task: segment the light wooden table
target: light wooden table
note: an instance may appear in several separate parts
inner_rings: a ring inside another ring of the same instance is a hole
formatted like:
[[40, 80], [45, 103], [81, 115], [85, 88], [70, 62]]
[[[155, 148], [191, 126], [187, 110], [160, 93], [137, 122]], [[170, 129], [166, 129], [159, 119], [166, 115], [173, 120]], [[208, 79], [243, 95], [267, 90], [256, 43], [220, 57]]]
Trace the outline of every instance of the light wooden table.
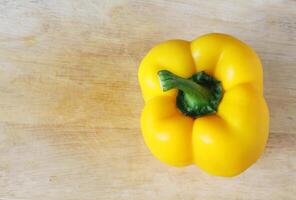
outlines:
[[[238, 199], [295, 199], [296, 193], [296, 20], [296, 2], [287, 0], [255, 1], [195, 1], [191, 0], [153, 1], [47, 0], [22, 0], [16, 1], [0, 0], [0, 200], [28, 200], [67, 199], [71, 200], [110, 199]], [[154, 44], [172, 38], [191, 39], [208, 32], [222, 32], [231, 34], [245, 41], [255, 49], [262, 59], [264, 70], [265, 96], [271, 112], [270, 135], [265, 153], [255, 165], [239, 176], [231, 179], [209, 176], [196, 167], [176, 168], [166, 166], [153, 157], [145, 145], [141, 135], [139, 118], [143, 103], [137, 79], [138, 66], [141, 59]]]

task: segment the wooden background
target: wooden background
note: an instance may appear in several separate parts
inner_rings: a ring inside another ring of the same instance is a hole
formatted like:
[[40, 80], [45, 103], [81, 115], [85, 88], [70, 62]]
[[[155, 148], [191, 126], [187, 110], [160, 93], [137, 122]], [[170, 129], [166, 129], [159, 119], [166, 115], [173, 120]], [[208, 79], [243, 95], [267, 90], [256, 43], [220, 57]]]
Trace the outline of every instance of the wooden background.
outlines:
[[[157, 1], [43, 0], [22, 0], [16, 1], [0, 0], [0, 200], [27, 200], [68, 199], [74, 200], [117, 199], [228, 199], [295, 199], [296, 193], [296, 17], [296, 2], [291, 0], [226, 1], [214, 0], [201, 1], [189, 0]], [[140, 115], [143, 103], [137, 79], [137, 71], [140, 60], [152, 46], [164, 40], [175, 38], [191, 40], [197, 36], [209, 32], [222, 32], [231, 34], [250, 44], [258, 53], [262, 59], [264, 70], [265, 96], [271, 112], [270, 135], [266, 151], [258, 162], [241, 175], [230, 179], [210, 176], [193, 166], [182, 168], [175, 168], [166, 166], [153, 157], [144, 143], [140, 130]]]

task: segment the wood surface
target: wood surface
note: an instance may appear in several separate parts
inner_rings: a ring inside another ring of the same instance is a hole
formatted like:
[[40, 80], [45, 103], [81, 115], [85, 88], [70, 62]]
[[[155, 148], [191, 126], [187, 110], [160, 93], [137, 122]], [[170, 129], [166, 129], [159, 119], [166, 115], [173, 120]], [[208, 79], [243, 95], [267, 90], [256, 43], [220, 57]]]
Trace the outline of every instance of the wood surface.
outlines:
[[[47, 0], [20, 0], [16, 1], [0, 0], [0, 200], [53, 200], [140, 199], [249, 199], [296, 199], [296, 18], [296, 2], [291, 0], [229, 1], [201, 1], [189, 0], [155, 1]], [[140, 115], [143, 103], [137, 77], [138, 64], [151, 47], [164, 40], [175, 38], [190, 40], [209, 32], [221, 32], [233, 35], [248, 43], [258, 52], [264, 66], [265, 96], [270, 109], [270, 135], [265, 153], [258, 162], [241, 175], [233, 178], [212, 177], [193, 166], [182, 168], [169, 167], [154, 158], [144, 143], [140, 130]]]

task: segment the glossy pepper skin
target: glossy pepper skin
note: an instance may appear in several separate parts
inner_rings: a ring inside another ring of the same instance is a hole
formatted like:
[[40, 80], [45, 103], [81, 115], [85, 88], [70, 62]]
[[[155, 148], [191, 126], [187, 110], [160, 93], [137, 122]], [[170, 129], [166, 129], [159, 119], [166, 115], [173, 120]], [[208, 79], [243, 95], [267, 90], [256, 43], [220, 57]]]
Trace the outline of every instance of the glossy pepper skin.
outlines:
[[[172, 40], [164, 42], [152, 48], [142, 61], [139, 69], [138, 76], [145, 104], [141, 117], [141, 128], [145, 142], [153, 154], [160, 160], [170, 165], [177, 166], [183, 166], [195, 164], [203, 170], [210, 174], [220, 176], [234, 176], [240, 174], [255, 162], [263, 152], [267, 141], [269, 130], [269, 111], [263, 96], [263, 74], [260, 60], [254, 51], [248, 46], [234, 37], [225, 34], [211, 33], [199, 37], [191, 42], [182, 40]], [[186, 79], [197, 72], [203, 71], [222, 82], [223, 96], [218, 106], [216, 113], [195, 118], [187, 116], [180, 112], [176, 105], [177, 88], [163, 93], [157, 72], [164, 69]]]

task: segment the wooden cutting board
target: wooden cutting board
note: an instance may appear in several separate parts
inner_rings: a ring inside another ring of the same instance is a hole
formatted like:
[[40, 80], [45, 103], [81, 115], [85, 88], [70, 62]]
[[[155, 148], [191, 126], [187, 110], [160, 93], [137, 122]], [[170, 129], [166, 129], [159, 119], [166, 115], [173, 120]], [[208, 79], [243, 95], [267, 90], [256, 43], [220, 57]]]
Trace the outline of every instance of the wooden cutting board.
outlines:
[[[184, 0], [162, 1], [124, 1], [74, 0], [48, 1], [38, 0], [10, 1], [0, 0], [0, 199], [11, 200], [69, 199], [73, 200], [98, 199], [225, 199], [295, 199], [296, 191], [296, 54], [296, 2], [291, 0], [251, 1], [198, 1]], [[262, 59], [264, 70], [265, 95], [270, 109], [270, 135], [266, 151], [258, 162], [241, 175], [233, 178], [223, 178], [210, 176], [193, 166], [182, 168], [174, 168], [163, 164], [153, 157], [144, 143], [140, 130], [140, 115], [143, 104], [137, 78], [137, 73], [139, 62], [152, 46], [164, 40], [175, 38], [191, 40], [197, 36], [210, 32], [222, 32], [234, 35], [251, 45], [258, 53]]]

